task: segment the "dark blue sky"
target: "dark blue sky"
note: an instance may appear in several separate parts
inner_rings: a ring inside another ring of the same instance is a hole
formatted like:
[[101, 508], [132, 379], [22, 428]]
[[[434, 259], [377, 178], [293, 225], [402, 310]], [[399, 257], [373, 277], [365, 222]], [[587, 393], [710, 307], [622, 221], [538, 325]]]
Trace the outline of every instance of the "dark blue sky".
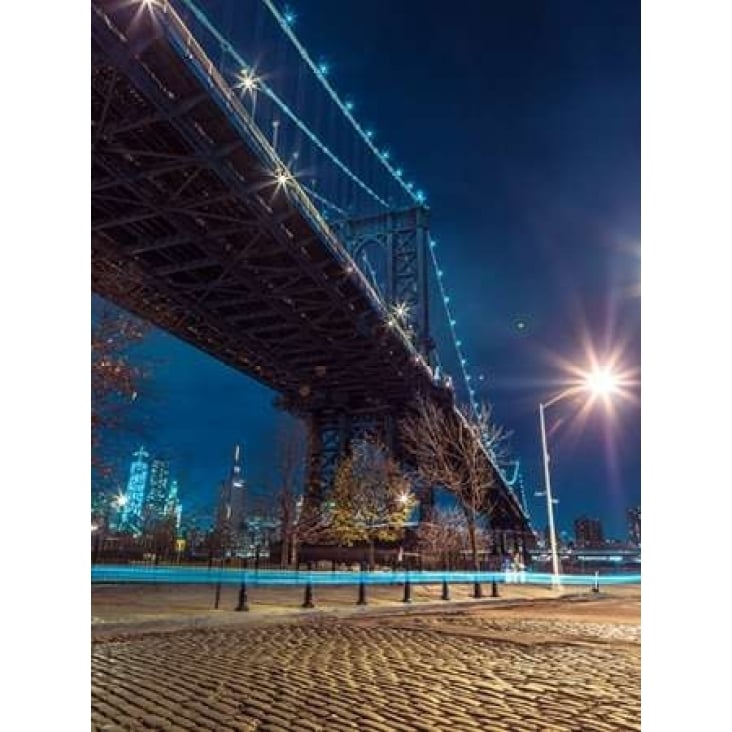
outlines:
[[[332, 64], [331, 82], [355, 97], [360, 118], [373, 125], [414, 181], [428, 193], [433, 231], [458, 325], [479, 395], [494, 402], [496, 417], [514, 433], [513, 448], [523, 463], [534, 526], [545, 526], [545, 505], [532, 494], [542, 487], [537, 403], [552, 397], [563, 374], [552, 354], [580, 364], [584, 359], [582, 344], [591, 339], [599, 353], [622, 341], [624, 366], [640, 366], [640, 3], [626, 0], [496, 2], [469, 0], [456, 4], [426, 0], [300, 0], [295, 4], [298, 35], [315, 57], [323, 53]], [[274, 394], [159, 331], [144, 349], [155, 362], [155, 403], [140, 403], [152, 425], [147, 447], [168, 452], [181, 479], [184, 505], [211, 505], [217, 481], [225, 475], [234, 442], [243, 441], [249, 481], [262, 485], [275, 483], [274, 441], [281, 416], [271, 406]], [[571, 420], [578, 406], [566, 401], [549, 410], [553, 477], [559, 528], [570, 529], [573, 519], [583, 513], [601, 517], [609, 536], [626, 537], [625, 508], [640, 503], [640, 407], [625, 400], [610, 421], [602, 408], [593, 409], [581, 430]], [[441, 323], [435, 326], [442, 351], [448, 346]]]

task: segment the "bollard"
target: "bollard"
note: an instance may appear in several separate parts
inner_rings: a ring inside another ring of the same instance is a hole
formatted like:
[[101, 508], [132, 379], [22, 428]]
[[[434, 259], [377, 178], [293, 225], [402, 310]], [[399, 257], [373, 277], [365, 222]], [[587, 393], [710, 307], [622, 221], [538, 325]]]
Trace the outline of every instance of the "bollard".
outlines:
[[314, 608], [313, 597], [312, 585], [310, 575], [311, 568], [312, 566], [310, 562], [308, 562], [308, 577], [305, 589], [304, 601], [302, 607], [305, 608]]
[[239, 591], [238, 604], [235, 609], [235, 611], [249, 611], [246, 577], [246, 571], [248, 563], [246, 558], [243, 563], [243, 567], [244, 573], [243, 572]]
[[495, 577], [492, 580], [491, 593], [491, 597], [495, 598], [500, 596], [499, 595], [497, 583]]
[[242, 580], [240, 587], [239, 593], [238, 604], [235, 610], [238, 611], [249, 611], [248, 599], [247, 590], [246, 580]]
[[473, 595], [474, 599], [479, 599], [483, 597], [481, 584], [478, 581], [474, 582], [474, 590]]
[[441, 599], [444, 601], [450, 601], [451, 599], [450, 594], [449, 585], [446, 578], [443, 578], [442, 585], [442, 592]]
[[411, 586], [408, 571], [405, 574], [405, 580], [403, 600], [404, 603], [412, 603], [411, 596]]
[[216, 585], [215, 591], [215, 595], [214, 610], [219, 608], [221, 589], [222, 579], [222, 573], [224, 565], [224, 560], [222, 557], [220, 564]]
[[359, 586], [359, 593], [358, 598], [357, 605], [367, 605], [365, 584], [363, 574], [360, 579]]
[[596, 571], [595, 574], [594, 584], [593, 585], [592, 592], [597, 593], [599, 592], [599, 571]]

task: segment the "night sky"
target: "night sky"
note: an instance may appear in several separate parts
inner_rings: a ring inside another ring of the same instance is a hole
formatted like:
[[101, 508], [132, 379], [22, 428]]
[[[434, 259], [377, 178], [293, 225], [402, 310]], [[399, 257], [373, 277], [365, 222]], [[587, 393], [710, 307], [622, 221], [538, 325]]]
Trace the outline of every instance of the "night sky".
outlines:
[[[372, 125], [427, 195], [445, 281], [479, 397], [493, 402], [497, 419], [513, 432], [512, 446], [523, 467], [534, 527], [546, 526], [545, 503], [532, 494], [543, 487], [537, 406], [557, 393], [566, 374], [561, 361], [582, 365], [590, 342], [600, 359], [613, 350], [624, 369], [640, 372], [640, 3], [623, 0], [507, 2], [469, 0], [456, 4], [426, 0], [298, 0], [296, 32], [311, 53], [328, 55], [334, 88], [352, 93], [361, 117]], [[276, 485], [275, 438], [284, 416], [272, 407], [274, 393], [157, 330], [142, 351], [153, 365], [152, 398], [139, 400], [137, 419], [146, 424], [145, 447], [169, 456], [180, 481], [184, 509], [211, 513], [217, 482], [226, 475], [235, 441], [243, 442], [247, 480], [262, 490]], [[640, 393], [635, 385], [636, 400], [620, 399], [611, 414], [599, 403], [578, 420], [580, 405], [568, 399], [548, 409], [553, 491], [560, 501], [556, 514], [559, 529], [568, 530], [581, 513], [601, 518], [607, 536], [626, 538], [625, 509], [640, 503]], [[434, 327], [442, 354], [449, 346], [443, 322]]]

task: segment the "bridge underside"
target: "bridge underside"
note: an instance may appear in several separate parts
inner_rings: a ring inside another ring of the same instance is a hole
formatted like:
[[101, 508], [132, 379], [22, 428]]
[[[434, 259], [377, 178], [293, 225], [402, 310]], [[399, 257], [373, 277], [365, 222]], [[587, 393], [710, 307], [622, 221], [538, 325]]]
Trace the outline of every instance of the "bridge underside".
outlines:
[[[311, 485], [322, 485], [335, 456], [365, 423], [379, 423], [386, 436], [419, 392], [431, 395], [448, 405], [452, 395], [434, 382], [424, 357], [391, 324], [383, 307], [345, 249], [296, 184], [277, 185], [276, 175], [281, 163], [236, 96], [176, 16], [169, 14], [164, 24], [125, 0], [94, 0], [92, 7], [92, 290], [280, 393], [282, 406], [308, 419], [311, 427]], [[516, 527], [526, 521], [507, 490], [505, 500], [496, 511], [496, 520]]]
[[207, 78], [197, 78], [196, 65], [177, 50], [166, 35], [140, 15], [132, 26], [134, 4], [104, 3], [108, 16], [93, 14], [92, 79], [92, 286], [95, 291], [268, 385], [305, 409], [331, 406], [358, 411], [391, 407], [412, 397], [415, 384], [425, 383], [426, 373], [371, 301], [345, 256], [340, 256], [299, 206], [297, 198], [275, 182], [275, 166], [262, 161], [255, 137], [249, 140], [235, 122], [249, 116], [226, 97], [225, 81], [217, 88], [214, 70]]

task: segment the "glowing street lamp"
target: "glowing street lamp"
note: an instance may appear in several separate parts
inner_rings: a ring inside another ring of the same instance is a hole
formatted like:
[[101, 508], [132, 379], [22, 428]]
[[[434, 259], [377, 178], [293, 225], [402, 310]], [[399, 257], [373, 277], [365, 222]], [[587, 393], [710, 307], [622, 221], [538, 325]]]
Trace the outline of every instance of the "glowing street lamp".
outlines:
[[596, 367], [592, 371], [585, 374], [579, 385], [561, 392], [547, 402], [539, 404], [539, 411], [545, 486], [545, 491], [536, 495], [546, 495], [552, 564], [552, 585], [557, 589], [561, 587], [553, 506], [556, 501], [552, 498], [549, 466], [550, 458], [547, 443], [545, 421], [545, 409], [570, 395], [574, 395], [578, 392], [589, 392], [592, 397], [601, 397], [608, 398], [614, 393], [619, 392], [620, 382], [619, 377], [608, 369]]

